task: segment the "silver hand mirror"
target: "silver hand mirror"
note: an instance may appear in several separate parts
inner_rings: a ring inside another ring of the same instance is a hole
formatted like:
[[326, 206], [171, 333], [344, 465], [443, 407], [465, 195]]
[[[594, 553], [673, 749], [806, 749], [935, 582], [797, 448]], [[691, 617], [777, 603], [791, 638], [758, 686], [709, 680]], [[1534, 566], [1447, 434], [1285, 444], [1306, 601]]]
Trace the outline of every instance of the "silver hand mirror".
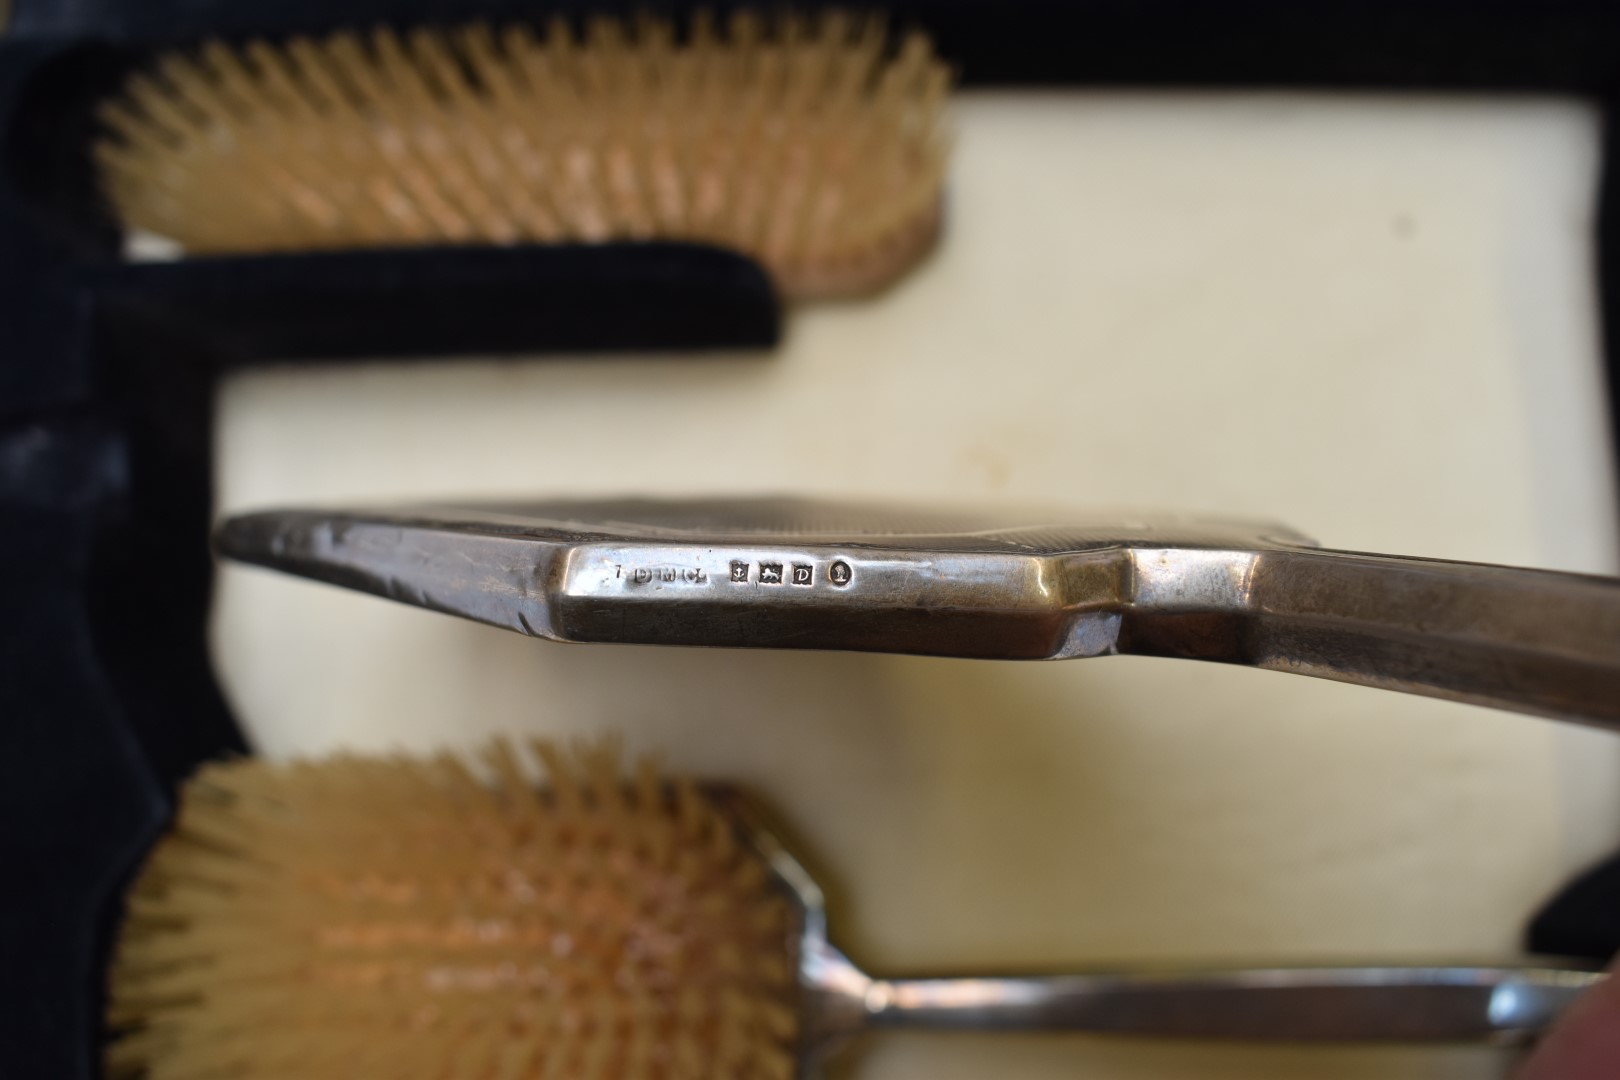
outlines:
[[1080, 514], [1046, 509], [995, 513], [790, 499], [626, 500], [362, 510], [278, 509], [231, 518], [218, 530], [217, 545], [227, 556], [556, 641], [875, 651], [989, 659], [1061, 659], [1136, 654], [1234, 663], [1511, 709], [1620, 730], [1620, 580], [1554, 572], [1329, 550], [1280, 525], [1176, 516]]

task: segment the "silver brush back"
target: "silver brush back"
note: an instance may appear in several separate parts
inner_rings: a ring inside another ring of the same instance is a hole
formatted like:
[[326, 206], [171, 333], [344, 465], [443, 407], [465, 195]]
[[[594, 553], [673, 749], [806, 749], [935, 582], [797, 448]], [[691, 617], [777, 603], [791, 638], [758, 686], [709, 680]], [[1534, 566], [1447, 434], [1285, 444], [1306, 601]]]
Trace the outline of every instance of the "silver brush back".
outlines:
[[1281, 525], [1170, 515], [1076, 513], [1052, 510], [978, 511], [793, 499], [659, 501], [637, 499], [364, 510], [280, 509], [231, 518], [218, 530], [218, 547], [231, 557], [553, 640], [699, 646], [861, 650], [991, 659], [1063, 659], [1127, 653], [1235, 663], [1441, 697], [1620, 729], [1620, 581], [1556, 572], [1326, 550]]

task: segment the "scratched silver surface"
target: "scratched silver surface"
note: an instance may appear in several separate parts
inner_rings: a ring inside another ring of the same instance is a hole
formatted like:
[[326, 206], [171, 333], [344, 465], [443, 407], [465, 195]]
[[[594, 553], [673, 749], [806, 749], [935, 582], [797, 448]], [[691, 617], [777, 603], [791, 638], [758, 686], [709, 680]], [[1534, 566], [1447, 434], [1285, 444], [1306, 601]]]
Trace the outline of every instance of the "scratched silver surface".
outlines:
[[553, 640], [723, 647], [842, 649], [994, 659], [1063, 659], [1129, 653], [1236, 663], [1466, 701], [1620, 729], [1620, 581], [1581, 575], [1326, 550], [1282, 525], [1160, 514], [934, 508], [786, 499], [666, 501], [620, 500], [413, 508], [271, 510], [230, 519], [218, 530], [218, 547], [232, 557]]
[[[1095, 549], [1125, 542], [1173, 541], [1178, 545], [1216, 546], [1252, 543], [1257, 535], [1308, 546], [1309, 539], [1280, 524], [1136, 510], [1089, 509], [1083, 512], [1044, 506], [1009, 506], [990, 509], [783, 497], [679, 500], [636, 498], [437, 505], [370, 510], [354, 516], [356, 520], [385, 521], [489, 535], [522, 536], [571, 542], [622, 539], [645, 541], [661, 539], [692, 544], [721, 544], [750, 539], [779, 545], [832, 543], [878, 549], [1048, 554]], [[323, 517], [336, 521], [345, 515], [327, 512]]]

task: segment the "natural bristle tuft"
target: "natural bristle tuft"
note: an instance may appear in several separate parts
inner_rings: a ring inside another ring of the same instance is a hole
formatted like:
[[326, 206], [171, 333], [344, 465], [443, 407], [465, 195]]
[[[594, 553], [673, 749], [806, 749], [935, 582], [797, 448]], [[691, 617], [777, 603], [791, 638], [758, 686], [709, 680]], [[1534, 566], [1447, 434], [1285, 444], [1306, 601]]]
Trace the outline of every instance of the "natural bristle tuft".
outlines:
[[100, 113], [111, 135], [96, 146], [106, 196], [124, 224], [169, 238], [191, 253], [274, 252], [399, 245], [672, 239], [727, 246], [759, 259], [789, 296], [849, 295], [880, 289], [922, 256], [936, 236], [948, 140], [941, 117], [951, 75], [919, 33], [893, 44], [879, 19], [842, 13], [768, 18], [739, 11], [721, 32], [713, 18], [699, 13], [683, 35], [661, 19], [592, 19], [581, 34], [560, 18], [538, 33], [526, 26], [354, 34], [234, 47], [213, 42], [190, 54], [170, 54], [133, 79]]
[[794, 913], [726, 816], [687, 781], [665, 784], [645, 761], [625, 780], [615, 746], [566, 753], [541, 742], [547, 787], [529, 780], [530, 760], [509, 744], [497, 743], [480, 757], [487, 781], [458, 759], [339, 759], [317, 764], [274, 765], [251, 760], [206, 767], [188, 784], [173, 831], [155, 850], [131, 895], [110, 983], [111, 1074], [177, 1080], [297, 1076], [309, 1080], [365, 1075], [434, 1080], [543, 1076], [789, 1080], [795, 1068]]

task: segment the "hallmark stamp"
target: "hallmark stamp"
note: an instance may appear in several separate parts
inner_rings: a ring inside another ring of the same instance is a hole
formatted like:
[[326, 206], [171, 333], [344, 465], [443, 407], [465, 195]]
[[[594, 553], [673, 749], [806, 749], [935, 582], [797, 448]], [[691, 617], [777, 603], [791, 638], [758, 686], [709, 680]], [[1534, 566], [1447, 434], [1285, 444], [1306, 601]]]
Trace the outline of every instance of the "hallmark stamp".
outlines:
[[683, 582], [692, 585], [708, 585], [709, 579], [706, 571], [700, 567], [682, 566], [626, 567], [622, 564], [615, 564], [615, 578], [622, 578], [632, 585], [646, 585], [654, 582], [669, 583]]
[[[853, 572], [849, 564], [843, 560], [835, 561], [819, 573], [814, 562], [792, 563], [765, 561], [756, 562], [744, 559], [731, 559], [728, 564], [728, 581], [734, 584], [753, 583], [772, 586], [787, 584], [802, 588], [814, 587], [819, 579], [838, 587], [846, 586], [852, 581]], [[653, 573], [656, 580], [658, 571]]]

